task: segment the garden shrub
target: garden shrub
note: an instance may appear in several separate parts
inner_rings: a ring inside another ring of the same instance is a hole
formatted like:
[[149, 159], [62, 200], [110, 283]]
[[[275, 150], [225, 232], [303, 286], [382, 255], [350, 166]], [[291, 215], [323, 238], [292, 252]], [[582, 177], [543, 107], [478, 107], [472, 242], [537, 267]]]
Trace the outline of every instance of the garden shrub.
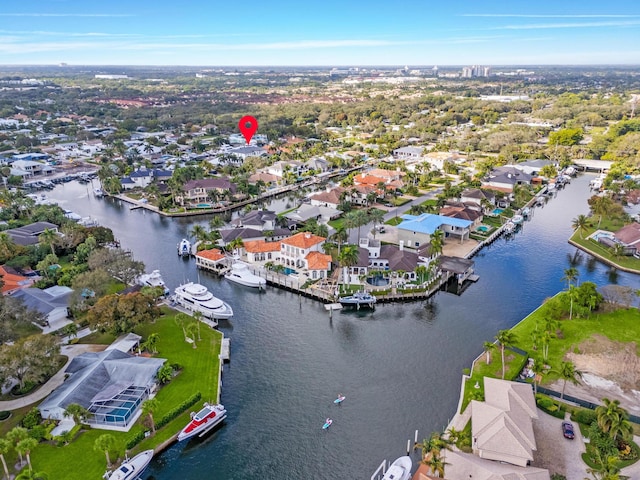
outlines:
[[40, 424], [42, 420], [41, 414], [38, 409], [34, 407], [26, 414], [22, 421], [22, 425], [24, 428], [31, 429]]
[[585, 425], [590, 425], [597, 420], [597, 415], [594, 410], [586, 409], [577, 409], [572, 416], [572, 420]]

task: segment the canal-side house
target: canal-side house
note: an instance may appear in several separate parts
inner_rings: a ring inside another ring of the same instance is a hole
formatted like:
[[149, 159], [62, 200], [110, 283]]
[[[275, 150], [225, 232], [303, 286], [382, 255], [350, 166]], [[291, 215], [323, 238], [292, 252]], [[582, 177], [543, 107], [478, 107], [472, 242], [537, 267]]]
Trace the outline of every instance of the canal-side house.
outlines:
[[40, 277], [36, 276], [31, 276], [29, 277], [21, 274], [14, 268], [3, 264], [0, 268], [0, 281], [1, 287], [0, 291], [2, 295], [8, 294], [16, 290], [30, 287]]
[[313, 206], [320, 206], [329, 207], [338, 210], [338, 207], [341, 203], [344, 195], [347, 189], [340, 187], [336, 187], [334, 188], [328, 187], [325, 191], [314, 194], [309, 197], [310, 203]]
[[[614, 242], [623, 245], [625, 255], [638, 255], [640, 244], [640, 223], [635, 222], [621, 228], [621, 229], [614, 233]], [[602, 238], [608, 238], [603, 236]]]
[[11, 239], [15, 243], [19, 245], [26, 246], [35, 245], [39, 243], [39, 236], [46, 230], [50, 230], [58, 234], [58, 225], [48, 222], [43, 221], [41, 222], [37, 222], [13, 229], [9, 229], [4, 231]]
[[367, 185], [376, 188], [377, 193], [382, 196], [387, 192], [393, 192], [404, 187], [404, 183], [401, 179], [405, 172], [381, 169], [373, 169], [354, 176], [353, 181], [354, 185]]
[[[382, 245], [380, 240], [369, 238], [362, 238], [359, 242], [359, 249], [360, 255], [358, 264], [349, 271], [351, 283], [360, 283], [358, 279], [372, 272], [384, 272], [383, 276], [388, 276], [391, 272], [400, 273], [403, 279], [407, 281], [412, 281], [416, 279], [415, 269], [420, 265], [427, 266], [431, 258], [429, 257], [424, 257], [426, 251], [422, 251], [422, 256], [418, 253], [409, 250], [405, 250], [403, 241], [399, 246], [388, 244]], [[362, 252], [366, 252], [366, 258], [362, 257]]]
[[472, 228], [479, 226], [481, 223], [483, 218], [482, 207], [481, 207], [474, 203], [465, 204], [460, 202], [448, 202], [445, 206], [440, 209], [439, 214], [440, 215], [452, 218], [467, 220], [472, 222]]
[[276, 263], [279, 261], [281, 248], [281, 241], [276, 241], [255, 240], [244, 242], [243, 248], [248, 263], [255, 264], [270, 262]]
[[70, 297], [73, 291], [70, 287], [56, 285], [45, 289], [41, 289], [33, 287], [15, 290], [9, 294], [10, 296], [20, 301], [28, 309], [37, 313], [34, 322], [43, 329], [44, 333], [49, 333], [65, 326], [70, 323], [69, 314]]
[[90, 415], [87, 421], [92, 427], [123, 431], [128, 431], [141, 414], [141, 405], [155, 389], [157, 372], [167, 360], [162, 358], [150, 358], [132, 355], [116, 348], [96, 352], [85, 353], [73, 359], [64, 372], [68, 378], [45, 399], [38, 407], [43, 418], [61, 420], [65, 419], [65, 410], [71, 404], [78, 404], [88, 410]]
[[489, 190], [483, 190], [476, 188], [467, 188], [462, 192], [460, 197], [460, 201], [465, 204], [469, 204], [473, 203], [483, 208], [486, 208], [492, 210], [495, 206], [496, 199], [495, 198], [495, 194]]
[[315, 219], [320, 223], [326, 223], [335, 218], [338, 218], [343, 212], [334, 208], [325, 206], [317, 206], [309, 204], [302, 204], [295, 210], [283, 215], [294, 225], [301, 225], [311, 219]]
[[188, 204], [194, 205], [202, 203], [210, 203], [211, 196], [225, 196], [229, 191], [231, 195], [235, 195], [236, 191], [236, 185], [227, 178], [221, 177], [216, 178], [211, 178], [195, 180], [191, 180], [185, 183], [182, 189], [182, 193], [176, 197], [176, 201], [183, 205]]
[[277, 216], [274, 211], [261, 209], [248, 212], [245, 216], [240, 216], [230, 223], [235, 227], [244, 227], [253, 228], [257, 230], [264, 231], [274, 230], [277, 228], [276, 221]]
[[301, 232], [288, 238], [281, 240], [281, 246], [279, 263], [288, 268], [307, 270], [311, 278], [327, 278], [331, 265], [331, 257], [323, 253], [323, 246], [326, 238], [315, 235], [309, 232]]
[[418, 216], [410, 215], [402, 215], [403, 221], [397, 226], [398, 236], [398, 241], [403, 243], [406, 247], [417, 249], [423, 245], [430, 243], [430, 239], [436, 230], [441, 230], [446, 237], [454, 236], [459, 238], [461, 242], [469, 238], [470, 230], [473, 223], [472, 221], [425, 213]]
[[495, 168], [481, 181], [481, 186], [486, 189], [490, 189], [499, 191], [511, 194], [515, 185], [527, 185], [531, 184], [532, 176], [516, 168], [504, 166]]
[[226, 258], [220, 249], [214, 248], [212, 249], [202, 250], [196, 253], [195, 257], [196, 261], [196, 267], [199, 268], [211, 271], [222, 271], [227, 265]]
[[134, 171], [127, 177], [121, 179], [121, 182], [123, 189], [128, 190], [135, 188], [144, 188], [148, 186], [153, 182], [162, 183], [166, 183], [171, 178], [173, 173], [169, 170], [151, 169], [142, 168]]

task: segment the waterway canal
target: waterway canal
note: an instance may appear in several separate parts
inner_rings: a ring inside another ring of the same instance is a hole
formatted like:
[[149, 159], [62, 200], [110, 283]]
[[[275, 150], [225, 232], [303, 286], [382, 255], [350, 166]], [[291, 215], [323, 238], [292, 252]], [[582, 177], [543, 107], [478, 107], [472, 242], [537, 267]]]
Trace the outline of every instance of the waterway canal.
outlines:
[[[533, 217], [513, 239], [500, 239], [474, 257], [480, 280], [459, 296], [441, 292], [425, 303], [379, 305], [373, 313], [338, 312], [331, 319], [321, 304], [270, 287], [265, 294], [248, 290], [200, 272], [200, 282], [233, 306], [236, 317], [219, 328], [231, 339], [231, 364], [224, 369], [222, 399], [230, 414], [223, 427], [202, 441], [176, 444], [154, 460], [146, 477], [157, 479], [325, 479], [350, 478], [367, 479], [384, 458], [392, 460], [405, 453], [407, 441], [418, 428], [421, 438], [446, 426], [457, 405], [462, 370], [481, 352], [483, 341], [492, 340], [497, 331], [515, 324], [547, 298], [563, 288], [563, 270], [568, 268], [576, 250], [567, 243], [573, 217], [588, 212], [588, 175], [577, 178], [545, 206], [535, 209]], [[160, 269], [168, 285], [172, 289], [184, 280], [199, 280], [193, 261], [178, 259], [175, 246], [195, 224], [206, 224], [208, 218], [170, 219], [142, 210], [130, 211], [128, 205], [109, 199], [95, 199], [86, 185], [71, 183], [56, 187], [49, 195], [80, 215], [92, 217], [113, 230], [123, 247], [129, 249], [151, 269]], [[639, 278], [607, 267], [582, 255], [577, 266], [581, 281], [590, 280], [602, 285], [613, 282], [640, 288]], [[342, 407], [331, 403], [339, 392], [347, 395]], [[335, 420], [328, 432], [320, 428], [328, 415]]]

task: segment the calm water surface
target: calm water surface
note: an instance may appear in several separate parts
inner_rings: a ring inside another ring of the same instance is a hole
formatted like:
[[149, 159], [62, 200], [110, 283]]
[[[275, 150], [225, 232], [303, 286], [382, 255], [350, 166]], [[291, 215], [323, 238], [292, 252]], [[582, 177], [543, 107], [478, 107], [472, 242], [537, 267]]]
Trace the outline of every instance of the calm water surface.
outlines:
[[[188, 479], [368, 479], [382, 459], [392, 460], [405, 453], [407, 441], [418, 428], [421, 438], [445, 426], [456, 410], [462, 370], [481, 352], [483, 341], [492, 340], [497, 330], [514, 325], [547, 298], [563, 288], [562, 272], [576, 261], [581, 281], [590, 280], [600, 285], [614, 282], [640, 289], [639, 277], [617, 271], [577, 253], [567, 242], [574, 216], [588, 213], [588, 175], [577, 178], [545, 206], [534, 210], [534, 215], [512, 239], [500, 239], [474, 257], [480, 280], [459, 296], [440, 292], [429, 301], [407, 304], [379, 305], [373, 313], [337, 312], [331, 320], [321, 304], [270, 287], [265, 294], [251, 291], [200, 272], [199, 280], [216, 295], [230, 302], [236, 314], [231, 322], [222, 322], [220, 328], [231, 340], [231, 365], [224, 367], [222, 401], [230, 413], [223, 427], [204, 439], [176, 444], [154, 459], [146, 477], [159, 480]], [[195, 224], [206, 225], [209, 218], [169, 219], [141, 210], [130, 211], [128, 205], [109, 199], [95, 199], [87, 186], [72, 183], [59, 186], [49, 196], [82, 216], [90, 215], [115, 232], [116, 238], [150, 269], [160, 269], [170, 289], [187, 280], [198, 280], [194, 262], [177, 258], [176, 245]], [[331, 403], [339, 392], [348, 396], [341, 407]], [[320, 429], [327, 415], [335, 420], [328, 432]]]

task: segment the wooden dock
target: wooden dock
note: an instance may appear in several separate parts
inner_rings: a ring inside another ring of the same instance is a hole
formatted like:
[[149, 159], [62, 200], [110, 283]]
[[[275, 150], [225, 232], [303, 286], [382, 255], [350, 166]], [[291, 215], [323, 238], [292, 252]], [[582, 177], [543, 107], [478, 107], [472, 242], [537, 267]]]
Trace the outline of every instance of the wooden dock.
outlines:
[[221, 344], [220, 359], [221, 361], [226, 362], [230, 361], [230, 338], [226, 338], [223, 336]]

